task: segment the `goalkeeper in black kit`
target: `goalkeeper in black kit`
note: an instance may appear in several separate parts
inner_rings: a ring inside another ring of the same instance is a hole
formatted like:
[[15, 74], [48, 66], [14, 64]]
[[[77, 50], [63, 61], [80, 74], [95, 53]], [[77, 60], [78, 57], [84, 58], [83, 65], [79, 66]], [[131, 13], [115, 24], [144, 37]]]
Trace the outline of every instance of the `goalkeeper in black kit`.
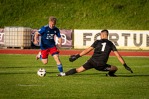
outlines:
[[108, 30], [102, 30], [100, 34], [101, 39], [100, 40], [96, 40], [90, 47], [84, 50], [80, 53], [75, 55], [71, 55], [69, 59], [70, 62], [72, 62], [81, 57], [85, 55], [91, 51], [94, 50], [94, 52], [92, 56], [88, 61], [78, 68], [75, 68], [68, 71], [62, 74], [58, 74], [58, 76], [66, 76], [71, 75], [73, 74], [82, 72], [93, 68], [99, 71], [107, 71], [109, 72], [105, 75], [108, 76], [114, 77], [116, 76], [115, 73], [118, 69], [117, 67], [112, 65], [108, 64], [107, 63], [109, 56], [110, 52], [113, 51], [115, 55], [118, 59], [123, 65], [125, 68], [126, 69], [132, 73], [133, 73], [133, 72], [130, 67], [128, 67], [124, 60], [121, 56], [117, 50], [115, 46], [112, 42], [108, 40], [108, 36], [109, 34]]

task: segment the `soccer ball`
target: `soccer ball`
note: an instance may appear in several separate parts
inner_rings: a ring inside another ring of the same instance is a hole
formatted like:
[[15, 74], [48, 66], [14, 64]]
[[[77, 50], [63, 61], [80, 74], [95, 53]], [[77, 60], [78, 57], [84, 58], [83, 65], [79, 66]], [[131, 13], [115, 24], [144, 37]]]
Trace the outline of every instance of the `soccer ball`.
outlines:
[[37, 72], [37, 75], [41, 77], [44, 77], [46, 74], [46, 70], [44, 68], [40, 68]]

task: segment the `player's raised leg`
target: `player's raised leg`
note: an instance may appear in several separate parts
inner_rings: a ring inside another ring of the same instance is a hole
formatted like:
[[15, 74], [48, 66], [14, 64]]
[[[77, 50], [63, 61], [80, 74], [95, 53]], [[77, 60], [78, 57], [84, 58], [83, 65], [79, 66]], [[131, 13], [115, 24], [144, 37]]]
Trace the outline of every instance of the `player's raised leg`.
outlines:
[[41, 59], [41, 52], [40, 50], [36, 56], [36, 60]]
[[47, 64], [48, 62], [48, 54], [47, 50], [41, 50], [36, 56], [37, 61], [39, 58], [41, 60], [43, 64]]

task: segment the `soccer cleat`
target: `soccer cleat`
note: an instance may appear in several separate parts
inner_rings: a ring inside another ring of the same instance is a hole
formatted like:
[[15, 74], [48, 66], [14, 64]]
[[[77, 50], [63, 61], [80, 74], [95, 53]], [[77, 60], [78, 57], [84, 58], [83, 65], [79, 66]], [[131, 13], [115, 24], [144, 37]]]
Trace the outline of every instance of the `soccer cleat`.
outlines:
[[118, 77], [114, 74], [111, 74], [107, 73], [106, 76], [109, 77]]
[[58, 74], [56, 75], [58, 76], [66, 76], [65, 73], [60, 73]]
[[57, 74], [57, 76], [61, 77], [62, 75], [61, 74]]

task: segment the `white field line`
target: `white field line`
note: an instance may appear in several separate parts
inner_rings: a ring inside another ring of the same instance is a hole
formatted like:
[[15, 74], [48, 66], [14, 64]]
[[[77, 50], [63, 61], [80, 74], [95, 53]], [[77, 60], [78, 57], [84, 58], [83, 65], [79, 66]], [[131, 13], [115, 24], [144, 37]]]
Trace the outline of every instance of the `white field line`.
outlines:
[[24, 87], [31, 86], [46, 86], [44, 85], [32, 84], [19, 84], [16, 86], [26, 86]]

